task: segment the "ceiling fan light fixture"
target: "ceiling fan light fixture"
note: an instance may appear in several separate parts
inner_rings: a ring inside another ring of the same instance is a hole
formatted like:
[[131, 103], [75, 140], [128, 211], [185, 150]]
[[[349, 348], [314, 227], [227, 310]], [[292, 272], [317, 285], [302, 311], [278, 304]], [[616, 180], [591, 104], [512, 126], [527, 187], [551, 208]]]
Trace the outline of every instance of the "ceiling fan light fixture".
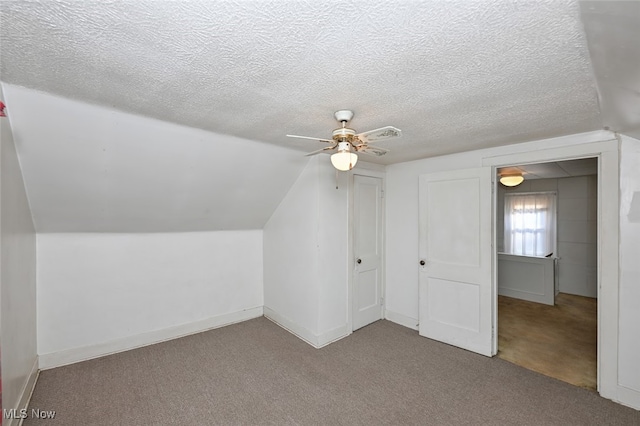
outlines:
[[337, 170], [342, 171], [348, 171], [352, 169], [357, 164], [358, 157], [355, 153], [351, 152], [350, 146], [350, 142], [340, 142], [338, 152], [331, 155], [331, 163]]
[[514, 187], [520, 184], [524, 181], [524, 179], [522, 175], [511, 175], [507, 176], [501, 176], [500, 179], [500, 183], [508, 187]]
[[334, 117], [342, 126], [334, 130], [330, 139], [320, 138], [287, 134], [288, 137], [313, 140], [319, 142], [332, 144], [329, 146], [307, 153], [306, 156], [311, 156], [323, 153], [335, 152], [331, 157], [332, 164], [338, 171], [348, 171], [354, 168], [358, 160], [358, 153], [379, 157], [386, 154], [390, 150], [369, 144], [369, 142], [379, 142], [394, 138], [401, 137], [401, 130], [392, 126], [387, 126], [364, 132], [358, 133], [352, 128], [347, 127], [347, 123], [353, 118], [354, 114], [352, 110], [339, 110], [334, 113]]

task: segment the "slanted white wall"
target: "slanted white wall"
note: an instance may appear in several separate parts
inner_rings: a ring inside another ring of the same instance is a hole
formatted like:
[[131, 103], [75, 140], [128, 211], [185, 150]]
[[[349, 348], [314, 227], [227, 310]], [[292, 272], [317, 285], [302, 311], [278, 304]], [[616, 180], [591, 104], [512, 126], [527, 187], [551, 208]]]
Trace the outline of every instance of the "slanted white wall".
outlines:
[[47, 368], [159, 341], [233, 322], [262, 315], [263, 296], [262, 267], [262, 230], [206, 232], [135, 234], [85, 233], [38, 234], [38, 284], [38, 349], [43, 367]]
[[[601, 149], [607, 150], [606, 173], [601, 173], [600, 189], [608, 198], [622, 190], [621, 208], [604, 202], [600, 204], [601, 214], [611, 217], [611, 211], [615, 209], [615, 227], [609, 219], [600, 230], [601, 258], [609, 267], [599, 272], [603, 284], [600, 303], [619, 308], [617, 312], [599, 312], [601, 325], [607, 330], [606, 336], [600, 335], [600, 353], [604, 361], [601, 365], [601, 395], [640, 409], [640, 376], [637, 370], [637, 361], [640, 357], [640, 344], [637, 337], [640, 332], [640, 315], [637, 307], [640, 303], [640, 292], [638, 288], [638, 259], [640, 255], [640, 244], [637, 234], [637, 223], [631, 220], [638, 209], [631, 201], [640, 186], [638, 159], [638, 142], [626, 138], [621, 151], [611, 153], [611, 142], [598, 143], [614, 138], [611, 132], [593, 132], [586, 134], [468, 152], [387, 166], [386, 229], [386, 300], [387, 318], [401, 318], [403, 323], [418, 322], [418, 245], [418, 182], [420, 174], [477, 167], [487, 164], [497, 164], [491, 157], [509, 160], [516, 157], [520, 163], [524, 154], [533, 162], [539, 162], [553, 153], [566, 156], [555, 159], [571, 158], [576, 151], [592, 156]], [[613, 264], [612, 259], [618, 262], [617, 247], [608, 245], [618, 239], [611, 234], [620, 235], [620, 264]], [[615, 174], [618, 154], [622, 163], [621, 179]], [[618, 279], [618, 265], [622, 275]]]
[[189, 232], [250, 229], [261, 229], [302, 170], [306, 162], [302, 152], [273, 145], [205, 131], [68, 99], [16, 86], [6, 85], [6, 93], [13, 112], [12, 122], [25, 181], [29, 194], [36, 231], [49, 233], [66, 232]]
[[[0, 160], [0, 270], [0, 336], [2, 395], [2, 409], [23, 408], [29, 395], [37, 370], [36, 327], [36, 237], [19, 162], [9, 121], [10, 115], [10, 107], [8, 107], [9, 117], [0, 118]], [[0, 86], [0, 100], [5, 99]]]
[[347, 174], [341, 173], [339, 177], [339, 189], [336, 189], [335, 173], [326, 155], [311, 158], [296, 182], [284, 198], [267, 223], [264, 229], [264, 269], [265, 315], [277, 322], [314, 346], [319, 347], [348, 333], [347, 322], [348, 278], [347, 269], [348, 225], [348, 201]]
[[629, 137], [621, 136], [621, 147], [620, 176], [620, 281], [620, 328], [619, 339], [620, 351], [619, 382], [624, 388], [621, 392], [627, 394], [630, 399], [635, 398], [635, 408], [640, 409], [640, 308], [640, 233], [640, 140]]

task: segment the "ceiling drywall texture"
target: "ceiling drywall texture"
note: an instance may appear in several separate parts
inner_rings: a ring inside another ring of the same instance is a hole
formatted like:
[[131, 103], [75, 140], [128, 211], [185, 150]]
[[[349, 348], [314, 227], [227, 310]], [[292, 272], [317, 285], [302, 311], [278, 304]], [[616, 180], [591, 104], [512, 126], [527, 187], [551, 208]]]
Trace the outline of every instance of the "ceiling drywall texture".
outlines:
[[36, 232], [175, 232], [248, 229], [262, 229], [306, 164], [308, 159], [291, 149], [214, 133], [126, 113], [3, 83], [7, 110], [18, 151]]
[[602, 128], [596, 88], [577, 1], [540, 0], [430, 1], [400, 0], [316, 1], [169, 1], [153, 0], [105, 1], [1, 1], [2, 81], [74, 99], [202, 129], [309, 151], [319, 148], [317, 142], [285, 138], [288, 133], [328, 138], [336, 125], [332, 113], [339, 108], [356, 111], [352, 125], [358, 132], [391, 124], [403, 130], [403, 137], [383, 145], [393, 151], [376, 161], [386, 164], [453, 152], [588, 131]]
[[640, 1], [583, 1], [580, 5], [591, 57], [599, 91], [602, 108], [604, 125], [613, 130], [640, 139]]

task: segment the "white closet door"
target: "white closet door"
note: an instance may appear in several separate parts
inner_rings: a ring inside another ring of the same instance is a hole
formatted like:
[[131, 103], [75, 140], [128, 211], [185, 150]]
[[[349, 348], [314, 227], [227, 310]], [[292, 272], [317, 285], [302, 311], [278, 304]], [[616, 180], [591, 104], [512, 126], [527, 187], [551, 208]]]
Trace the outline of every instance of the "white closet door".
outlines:
[[381, 178], [354, 175], [354, 221], [353, 226], [354, 232], [355, 266], [353, 286], [353, 304], [352, 314], [353, 330], [356, 330], [382, 318], [382, 270], [381, 266], [382, 254], [382, 182]]

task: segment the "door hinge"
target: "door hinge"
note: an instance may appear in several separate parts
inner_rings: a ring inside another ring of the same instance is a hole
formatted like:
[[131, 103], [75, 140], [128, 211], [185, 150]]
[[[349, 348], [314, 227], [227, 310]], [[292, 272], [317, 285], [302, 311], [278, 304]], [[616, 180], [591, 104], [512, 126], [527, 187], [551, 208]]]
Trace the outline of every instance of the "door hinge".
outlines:
[[382, 296], [380, 299], [380, 305], [383, 306], [384, 306], [384, 299]]
[[385, 198], [385, 194], [384, 190], [381, 189], [380, 193], [380, 195], [381, 193], [380, 198]]

